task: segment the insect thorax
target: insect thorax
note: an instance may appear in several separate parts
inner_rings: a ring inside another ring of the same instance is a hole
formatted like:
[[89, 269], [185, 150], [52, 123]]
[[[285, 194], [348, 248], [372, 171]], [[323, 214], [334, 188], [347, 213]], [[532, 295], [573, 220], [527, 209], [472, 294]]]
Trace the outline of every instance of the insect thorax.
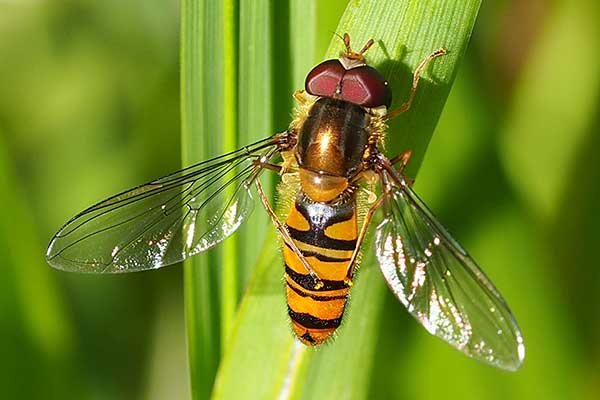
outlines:
[[345, 101], [329, 98], [320, 98], [311, 105], [306, 115], [297, 125], [298, 136], [295, 154], [300, 170], [300, 178], [302, 187], [309, 197], [316, 201], [329, 201], [334, 199], [348, 187], [348, 178], [352, 177], [362, 166], [363, 156], [370, 134], [370, 115], [365, 108]]

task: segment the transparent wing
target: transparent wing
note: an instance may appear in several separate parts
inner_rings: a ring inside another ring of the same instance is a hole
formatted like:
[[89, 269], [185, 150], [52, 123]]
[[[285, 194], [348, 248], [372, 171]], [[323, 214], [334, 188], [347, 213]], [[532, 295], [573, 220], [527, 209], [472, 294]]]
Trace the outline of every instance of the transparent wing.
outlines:
[[188, 257], [206, 250], [220, 242], [234, 232], [247, 217], [253, 208], [253, 199], [248, 187], [258, 174], [254, 162], [261, 157], [272, 158], [278, 151], [276, 135], [222, 156], [192, 166], [109, 198], [81, 212], [64, 225], [51, 240], [46, 257], [51, 266], [62, 270], [95, 273], [113, 273], [137, 271], [158, 268], [178, 262]]
[[515, 370], [520, 366], [524, 357], [524, 345], [520, 331], [507, 305], [497, 290], [473, 260], [440, 224], [424, 204], [397, 173], [394, 178], [385, 171], [382, 177], [390, 189], [383, 203], [384, 219], [377, 229], [376, 238], [376, 252], [380, 267], [391, 289], [408, 310], [428, 331], [469, 356], [502, 369]]

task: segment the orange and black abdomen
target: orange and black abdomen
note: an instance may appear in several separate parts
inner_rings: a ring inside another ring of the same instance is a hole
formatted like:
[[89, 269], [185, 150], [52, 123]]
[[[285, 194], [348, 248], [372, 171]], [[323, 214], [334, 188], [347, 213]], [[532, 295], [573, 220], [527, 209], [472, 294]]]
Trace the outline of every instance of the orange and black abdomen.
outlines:
[[294, 242], [312, 268], [323, 282], [323, 286], [315, 289], [315, 282], [292, 250], [284, 244], [284, 255], [286, 275], [288, 310], [295, 333], [302, 342], [308, 345], [318, 345], [331, 336], [340, 325], [350, 287], [347, 279], [352, 255], [356, 246], [358, 231], [355, 201], [353, 197], [336, 204], [330, 204], [311, 201], [300, 191], [286, 221], [287, 228]]

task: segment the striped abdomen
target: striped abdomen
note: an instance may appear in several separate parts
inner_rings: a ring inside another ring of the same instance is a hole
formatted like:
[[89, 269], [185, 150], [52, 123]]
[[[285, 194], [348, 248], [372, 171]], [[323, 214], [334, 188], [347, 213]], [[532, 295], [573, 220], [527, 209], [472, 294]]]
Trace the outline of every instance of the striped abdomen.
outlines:
[[315, 289], [315, 282], [292, 250], [284, 244], [284, 255], [286, 274], [288, 310], [295, 333], [302, 342], [308, 345], [317, 345], [326, 340], [340, 325], [350, 287], [345, 279], [348, 275], [350, 260], [355, 249], [358, 231], [355, 201], [353, 197], [343, 203], [332, 205], [311, 201], [300, 191], [285, 223], [294, 242], [323, 283], [321, 288]]

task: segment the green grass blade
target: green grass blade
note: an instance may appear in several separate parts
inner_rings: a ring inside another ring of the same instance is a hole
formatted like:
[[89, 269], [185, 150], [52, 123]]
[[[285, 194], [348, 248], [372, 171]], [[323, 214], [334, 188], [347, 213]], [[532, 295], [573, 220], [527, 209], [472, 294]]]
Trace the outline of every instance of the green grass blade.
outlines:
[[[222, 152], [231, 151], [237, 147], [237, 56], [237, 17], [236, 12], [237, 2], [233, 0], [222, 0], [222, 23], [223, 37], [222, 41], [223, 53], [223, 68], [222, 73], [223, 101], [221, 105], [224, 111], [221, 115], [223, 122], [223, 145]], [[239, 260], [237, 242], [239, 238], [235, 235], [223, 243], [223, 257], [221, 261], [221, 316], [221, 338], [223, 347], [231, 330], [239, 298], [238, 291], [239, 282], [238, 265]]]
[[292, 55], [291, 72], [292, 83], [294, 88], [301, 88], [307, 73], [315, 64], [315, 61], [319, 59], [321, 55], [316, 53], [317, 33], [317, 4], [312, 1], [307, 2], [302, 0], [290, 0], [290, 20], [303, 23], [292, 23], [290, 26], [290, 51]]
[[[235, 57], [235, 29], [234, 25], [235, 11], [233, 2], [221, 2], [186, 0], [182, 1], [181, 62], [182, 158], [185, 166], [224, 152], [235, 145], [235, 97]], [[192, 397], [196, 399], [209, 397], [220, 356], [220, 346], [223, 341], [222, 336], [227, 334], [237, 303], [237, 283], [235, 238], [209, 252], [193, 258], [186, 262], [184, 280], [186, 316], [188, 336], [188, 350], [191, 374]]]
[[[220, 369], [214, 398], [272, 398], [278, 396], [296, 398], [365, 398], [373, 371], [370, 364], [377, 342], [378, 317], [383, 303], [385, 285], [372, 261], [367, 262], [357, 281], [344, 325], [337, 340], [316, 351], [295, 345], [285, 317], [285, 302], [281, 279], [281, 258], [274, 255], [274, 244], [270, 241], [263, 250], [267, 255], [256, 268], [254, 278], [245, 295], [239, 312], [235, 329]], [[361, 46], [369, 38], [374, 37], [378, 42], [368, 53], [369, 60], [387, 76], [396, 95], [394, 106], [400, 104], [407, 96], [413, 70], [424, 57], [437, 48], [444, 47], [450, 51], [448, 55], [435, 61], [424, 75], [413, 108], [391, 124], [387, 147], [391, 154], [409, 148], [414, 150], [410, 171], [415, 175], [447, 96], [459, 62], [463, 55], [478, 11], [479, 1], [457, 1], [440, 4], [436, 2], [402, 3], [395, 1], [381, 1], [376, 4], [365, 2], [352, 2], [347, 9], [337, 29], [338, 33], [349, 32], [356, 47]], [[342, 47], [340, 40], [335, 37], [331, 43], [327, 58], [336, 57]]]
[[[348, 32], [357, 47], [373, 36], [378, 42], [369, 52], [369, 60], [388, 77], [395, 97], [393, 107], [405, 100], [412, 77], [412, 72], [421, 60], [432, 51], [440, 47], [447, 48], [448, 55], [435, 61], [421, 81], [416, 99], [411, 110], [391, 123], [387, 143], [388, 154], [395, 154], [406, 149], [413, 149], [413, 155], [408, 173], [415, 176], [445, 102], [459, 62], [464, 54], [479, 7], [479, 1], [466, 2], [462, 1], [441, 3], [431, 2], [405, 3], [398, 8], [397, 2], [389, 2], [372, 7], [352, 3], [346, 11], [340, 22], [338, 33]], [[306, 379], [297, 398], [329, 398], [338, 397], [350, 399], [368, 398], [369, 381], [378, 369], [373, 360], [378, 340], [379, 319], [387, 289], [369, 249], [369, 237], [364, 248], [366, 255], [346, 316], [346, 322], [339, 332], [339, 337], [334, 343], [315, 353], [307, 369]], [[332, 58], [339, 49], [339, 44], [334, 39], [327, 54]]]
[[[281, 264], [279, 243], [269, 220], [263, 219], [264, 228], [268, 232], [259, 262], [252, 271], [253, 275], [239, 309], [236, 326], [223, 359], [213, 395], [214, 399], [249, 398], [277, 398], [285, 381], [291, 359], [298, 360], [301, 356], [290, 335], [281, 283]], [[306, 69], [315, 64], [315, 34], [305, 34], [305, 29], [315, 30], [316, 1], [290, 1], [289, 9], [285, 4], [268, 2], [262, 3], [265, 8], [274, 7], [272, 34], [272, 40], [265, 45], [272, 43], [272, 68], [255, 69], [255, 74], [246, 76], [240, 71], [240, 91], [248, 84], [243, 81], [270, 82], [273, 99], [271, 110], [274, 130], [284, 130], [289, 123], [292, 101], [292, 88], [303, 82]], [[269, 94], [256, 91], [253, 98], [240, 97], [240, 104], [250, 101], [249, 108]], [[262, 52], [264, 44], [256, 34], [251, 44], [254, 51]], [[257, 25], [255, 21], [244, 21], [252, 15], [240, 13], [241, 25]], [[244, 56], [245, 48], [240, 46], [240, 59], [250, 58], [250, 54]], [[292, 22], [284, 24], [282, 18], [289, 18]], [[265, 110], [254, 110], [261, 115], [265, 115]], [[265, 215], [261, 210], [256, 210], [255, 214]], [[248, 369], [248, 364], [260, 367]], [[266, 338], [270, 338], [268, 344], [264, 346]], [[262, 56], [254, 55], [259, 62]], [[267, 178], [262, 183], [269, 183]]]
[[[273, 132], [273, 102], [272, 98], [273, 82], [269, 78], [272, 73], [272, 43], [271, 2], [267, 0], [241, 1], [239, 13], [239, 70], [237, 82], [238, 86], [238, 147], [251, 143], [268, 136]], [[255, 211], [237, 233], [239, 251], [237, 261], [241, 277], [241, 286], [238, 297], [246, 286], [255, 265], [261, 249], [257, 243], [263, 243], [270, 222], [267, 215], [259, 209]], [[267, 193], [273, 193], [273, 181], [263, 180], [264, 188]]]
[[241, 303], [234, 332], [227, 346], [227, 350], [220, 368], [212, 399], [236, 399], [240, 398], [257, 399], [266, 399], [277, 398], [284, 384], [290, 361], [301, 356], [291, 336], [286, 318], [286, 310], [282, 295], [281, 275], [277, 273], [275, 268], [280, 267], [280, 261], [278, 241], [274, 232], [270, 231], [252, 279]]

